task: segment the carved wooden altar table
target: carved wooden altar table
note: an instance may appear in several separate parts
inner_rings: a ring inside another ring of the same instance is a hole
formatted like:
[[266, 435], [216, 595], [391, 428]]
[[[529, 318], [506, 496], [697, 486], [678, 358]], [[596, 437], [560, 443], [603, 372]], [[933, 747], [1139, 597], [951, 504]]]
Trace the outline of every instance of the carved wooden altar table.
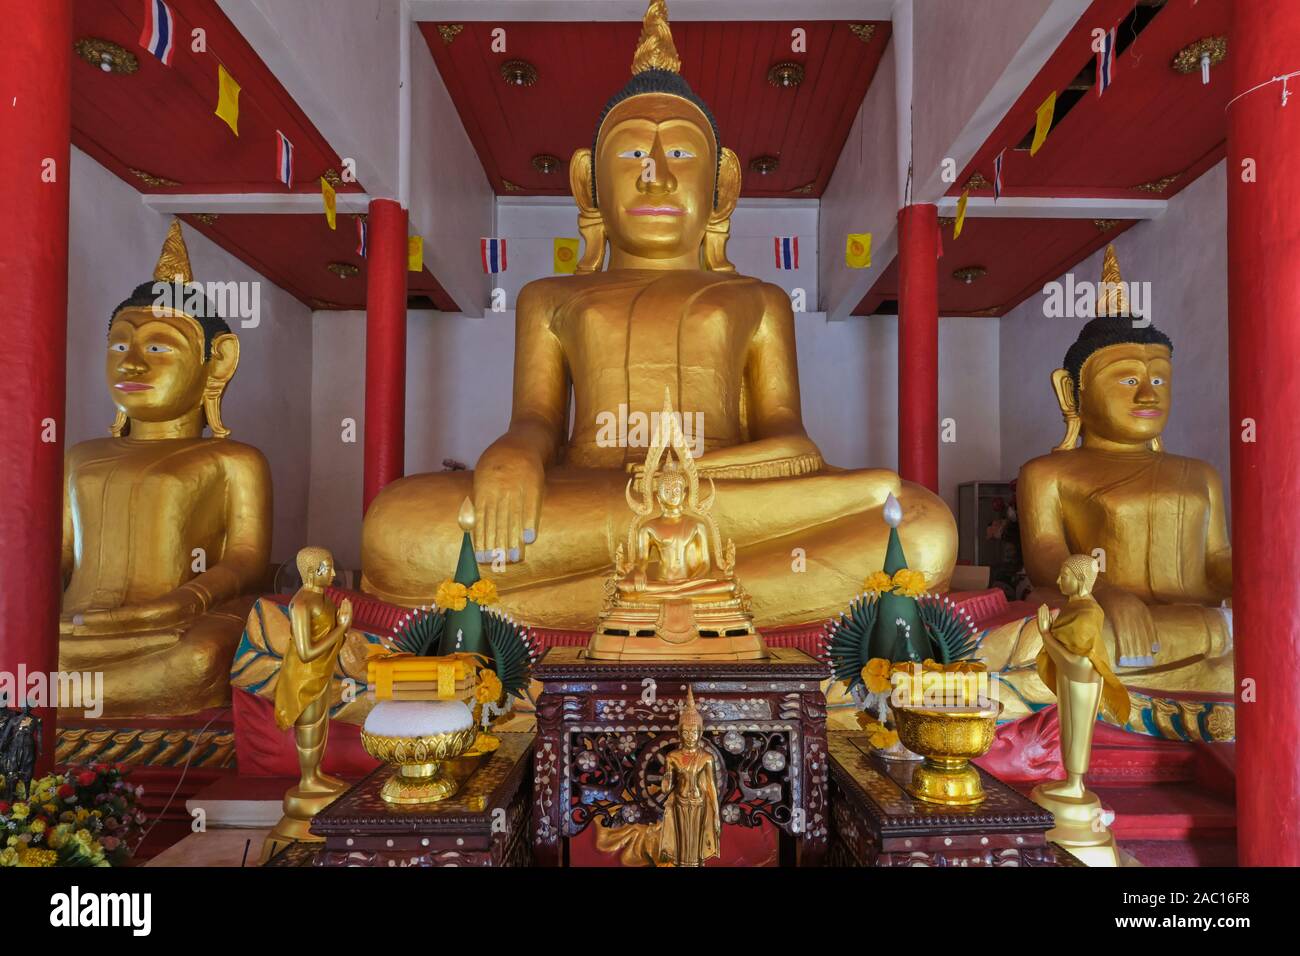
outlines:
[[773, 824], [781, 833], [781, 861], [816, 866], [824, 855], [828, 839], [826, 713], [821, 684], [828, 667], [795, 648], [772, 648], [767, 660], [714, 662], [682, 661], [617, 662], [588, 660], [582, 647], [553, 647], [534, 668], [534, 678], [544, 685], [537, 703], [538, 738], [534, 753], [533, 854], [537, 865], [563, 865], [568, 841], [590, 826], [615, 827], [653, 823], [661, 819], [663, 795], [659, 789], [665, 754], [678, 746], [677, 726], [688, 683], [705, 722], [704, 744], [715, 756], [725, 858], [729, 831]]
[[448, 765], [455, 776], [467, 775], [456, 795], [438, 803], [419, 805], [391, 805], [380, 798], [379, 791], [394, 769], [386, 765], [374, 770], [313, 819], [311, 831], [325, 838], [324, 844], [294, 843], [267, 862], [266, 866], [529, 866], [528, 811], [531, 780], [529, 770], [534, 735], [530, 733], [500, 733], [500, 749], [481, 758], [461, 758]]
[[831, 831], [827, 864], [842, 866], [885, 867], [902, 866], [1082, 866], [1076, 858], [1046, 839], [1046, 832], [1053, 827], [1053, 815], [983, 770], [979, 768], [986, 799], [978, 806], [950, 807], [923, 802], [910, 796], [904, 789], [917, 763], [913, 761], [886, 761], [874, 753], [863, 733], [834, 731], [829, 734]]

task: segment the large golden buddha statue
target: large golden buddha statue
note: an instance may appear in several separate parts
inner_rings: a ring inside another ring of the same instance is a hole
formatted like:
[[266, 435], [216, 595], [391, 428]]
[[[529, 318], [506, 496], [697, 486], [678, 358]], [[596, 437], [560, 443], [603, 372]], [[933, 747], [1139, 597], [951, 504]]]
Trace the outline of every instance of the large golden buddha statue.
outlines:
[[887, 527], [878, 514], [892, 492], [908, 511], [906, 549], [931, 588], [946, 588], [955, 557], [955, 522], [940, 498], [886, 470], [841, 471], [827, 465], [802, 425], [792, 306], [783, 289], [737, 273], [724, 254], [730, 219], [740, 193], [740, 163], [733, 151], [722, 147], [712, 115], [681, 76], [662, 0], [648, 6], [629, 83], [609, 101], [590, 148], [574, 152], [569, 177], [585, 247], [576, 275], [543, 278], [526, 284], [517, 300], [513, 405], [509, 428], [481, 456], [476, 471], [420, 475], [394, 482], [375, 499], [365, 519], [362, 544], [363, 588], [387, 600], [410, 606], [430, 602], [444, 569], [455, 564], [457, 503], [469, 493], [476, 511], [474, 545], [479, 559], [506, 565], [495, 574], [504, 605], [530, 623], [591, 630], [602, 603], [602, 584], [631, 518], [623, 496], [628, 470], [643, 458], [646, 441], [612, 441], [607, 422], [647, 420], [661, 408], [666, 390], [685, 420], [703, 425], [694, 437], [699, 476], [716, 481], [714, 519], [736, 548], [736, 575], [752, 595], [752, 615], [759, 626], [807, 622], [827, 617], [856, 594], [885, 546]]
[[[1232, 687], [1232, 638], [1229, 612], [1220, 605], [1231, 596], [1231, 556], [1221, 479], [1209, 463], [1164, 452], [1160, 439], [1171, 409], [1172, 344], [1167, 336], [1130, 311], [1113, 246], [1107, 249], [1096, 315], [1082, 330], [1051, 379], [1066, 425], [1066, 436], [1052, 453], [1027, 462], [1018, 474], [1017, 497], [1026, 570], [1036, 589], [1029, 600], [1058, 607], [1062, 603], [1052, 584], [1062, 563], [1072, 554], [1094, 555], [1101, 568], [1093, 594], [1105, 613], [1107, 642], [1122, 682], [1133, 688], [1230, 694]], [[994, 633], [985, 641], [984, 656], [994, 665], [1012, 664], [1038, 651], [1037, 641], [1022, 639], [1014, 650]]]
[[229, 667], [252, 596], [268, 569], [272, 513], [271, 479], [265, 458], [258, 449], [229, 440], [221, 415], [221, 399], [239, 362], [239, 341], [194, 284], [179, 222], [173, 222], [154, 275], [114, 310], [109, 329], [106, 368], [109, 391], [118, 412], [110, 436], [73, 445], [66, 458], [62, 561], [66, 584], [61, 615], [60, 668], [66, 671], [103, 671], [105, 716], [184, 714], [229, 702]]

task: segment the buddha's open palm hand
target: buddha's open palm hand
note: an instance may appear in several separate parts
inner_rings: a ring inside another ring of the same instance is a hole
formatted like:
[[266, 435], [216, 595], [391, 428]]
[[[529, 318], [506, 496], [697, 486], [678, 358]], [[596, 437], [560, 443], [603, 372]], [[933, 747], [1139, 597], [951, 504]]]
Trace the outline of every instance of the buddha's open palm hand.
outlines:
[[513, 562], [523, 560], [524, 545], [532, 543], [536, 539], [545, 475], [541, 459], [530, 452], [498, 443], [489, 448], [480, 459], [475, 470], [473, 493], [475, 524], [472, 536], [477, 559], [481, 562], [491, 562], [501, 558]]
[[1153, 662], [1157, 638], [1155, 625], [1148, 607], [1140, 598], [1128, 592], [1115, 588], [1098, 588], [1094, 594], [1113, 630], [1117, 644], [1115, 661], [1122, 666], [1137, 666], [1148, 665]]
[[89, 610], [71, 617], [72, 634], [76, 636], [110, 636], [117, 633], [162, 629], [186, 623], [206, 610], [200, 597], [192, 590], [181, 587], [155, 600], [111, 609]]

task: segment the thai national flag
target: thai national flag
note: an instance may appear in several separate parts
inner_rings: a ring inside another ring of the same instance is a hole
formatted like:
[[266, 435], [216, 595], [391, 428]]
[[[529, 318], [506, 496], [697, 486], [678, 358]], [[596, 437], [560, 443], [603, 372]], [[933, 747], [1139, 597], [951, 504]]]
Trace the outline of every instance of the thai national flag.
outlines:
[[484, 272], [490, 274], [504, 272], [507, 267], [507, 257], [506, 240], [502, 238], [481, 238], [481, 259]]
[[358, 243], [356, 250], [356, 254], [362, 257], [367, 256], [367, 223], [364, 217], [358, 215], [355, 220], [357, 229]]
[[1113, 82], [1116, 47], [1116, 28], [1112, 28], [1103, 39], [1102, 46], [1097, 55], [1097, 71], [1096, 85], [1099, 98]]
[[145, 0], [144, 23], [139, 44], [167, 66], [171, 67], [175, 49], [175, 18], [171, 7], [163, 0]]
[[799, 269], [798, 237], [774, 237], [774, 243], [775, 265], [778, 270], [788, 270]]
[[1002, 186], [1002, 170], [1005, 148], [995, 157], [994, 170], [995, 174], [993, 186], [995, 203], [1000, 197]]
[[277, 177], [285, 186], [291, 189], [293, 184], [294, 158], [294, 146], [282, 132], [278, 130], [276, 132], [278, 145], [277, 154]]

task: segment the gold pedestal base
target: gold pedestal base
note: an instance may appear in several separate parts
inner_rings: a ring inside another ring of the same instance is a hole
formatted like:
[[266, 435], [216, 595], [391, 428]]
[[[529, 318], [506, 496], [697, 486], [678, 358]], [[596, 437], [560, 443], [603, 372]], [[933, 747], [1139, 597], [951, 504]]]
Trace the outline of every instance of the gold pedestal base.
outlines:
[[922, 763], [914, 769], [911, 780], [906, 789], [909, 794], [925, 802], [949, 806], [966, 806], [979, 804], [986, 798], [978, 771], [964, 758], [945, 758], [925, 757]]
[[402, 765], [384, 784], [380, 792], [381, 798], [388, 803], [406, 805], [435, 803], [449, 798], [459, 790], [460, 784], [452, 774], [448, 773], [442, 762]]
[[670, 643], [656, 636], [647, 637], [609, 634], [597, 632], [592, 635], [587, 648], [587, 657], [596, 660], [624, 661], [629, 660], [674, 660], [734, 661], [767, 659], [768, 652], [761, 635], [755, 633], [732, 637], [695, 637], [691, 640], [676, 644]]
[[1048, 840], [1061, 846], [1086, 865], [1092, 867], [1116, 867], [1126, 865], [1113, 835], [1102, 821], [1102, 808], [1100, 800], [1095, 793], [1085, 790], [1082, 796], [1077, 798], [1044, 792], [1044, 787], [1059, 786], [1059, 781], [1036, 786], [1030, 794], [1032, 801], [1054, 814], [1056, 826], [1045, 835]]
[[330, 792], [305, 792], [296, 786], [286, 792], [283, 801], [284, 815], [264, 840], [259, 863], [264, 863], [290, 843], [323, 843], [323, 838], [311, 833], [309, 828], [313, 816], [326, 808], [346, 790], [346, 785]]

